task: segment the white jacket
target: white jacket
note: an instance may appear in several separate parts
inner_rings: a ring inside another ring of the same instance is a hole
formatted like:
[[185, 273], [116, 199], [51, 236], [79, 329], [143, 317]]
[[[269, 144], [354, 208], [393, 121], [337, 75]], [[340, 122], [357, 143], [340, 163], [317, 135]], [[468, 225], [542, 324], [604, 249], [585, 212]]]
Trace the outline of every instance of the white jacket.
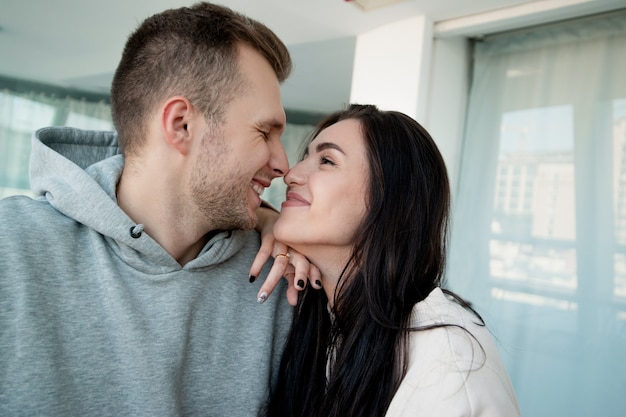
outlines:
[[453, 325], [429, 330], [412, 332], [410, 339], [409, 368], [386, 413], [387, 417], [425, 416], [430, 417], [446, 416], [489, 417], [515, 417], [521, 415], [514, 391], [493, 339], [487, 328], [480, 325], [479, 319], [475, 315], [447, 297], [440, 288], [435, 288], [427, 298], [414, 306], [411, 325], [415, 327], [436, 324], [449, 324]]

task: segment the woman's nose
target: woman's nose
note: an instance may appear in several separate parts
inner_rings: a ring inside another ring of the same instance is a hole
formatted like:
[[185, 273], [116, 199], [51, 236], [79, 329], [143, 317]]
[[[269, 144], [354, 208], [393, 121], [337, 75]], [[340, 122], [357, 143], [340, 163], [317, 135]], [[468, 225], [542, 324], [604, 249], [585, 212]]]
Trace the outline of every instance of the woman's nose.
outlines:
[[284, 181], [286, 185], [290, 186], [291, 185], [302, 184], [304, 180], [304, 176], [303, 161], [302, 161], [294, 165], [291, 169], [290, 168], [284, 177]]

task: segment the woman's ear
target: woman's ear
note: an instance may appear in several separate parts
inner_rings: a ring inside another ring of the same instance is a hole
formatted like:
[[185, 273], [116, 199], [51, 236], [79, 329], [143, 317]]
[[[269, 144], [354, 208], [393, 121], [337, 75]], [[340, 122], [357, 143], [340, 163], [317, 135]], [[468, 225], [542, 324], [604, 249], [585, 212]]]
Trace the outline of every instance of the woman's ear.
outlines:
[[162, 131], [166, 140], [169, 145], [183, 155], [187, 154], [190, 148], [191, 144], [190, 124], [195, 111], [192, 105], [186, 97], [182, 96], [174, 96], [167, 100], [162, 109], [161, 118]]

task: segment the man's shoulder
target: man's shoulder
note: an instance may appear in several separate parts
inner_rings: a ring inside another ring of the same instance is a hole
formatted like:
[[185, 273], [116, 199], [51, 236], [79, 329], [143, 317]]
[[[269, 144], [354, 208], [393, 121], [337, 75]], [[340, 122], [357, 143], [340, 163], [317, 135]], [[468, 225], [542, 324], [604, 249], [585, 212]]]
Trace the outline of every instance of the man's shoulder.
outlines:
[[6, 215], [12, 214], [18, 217], [22, 215], [23, 210], [29, 210], [33, 209], [35, 210], [42, 205], [43, 202], [25, 195], [13, 195], [0, 199], [0, 220], [12, 220]]
[[67, 225], [68, 221], [73, 224], [74, 222], [54, 208], [44, 198], [32, 198], [28, 196], [19, 195], [2, 198], [0, 201], [0, 234], [4, 235], [15, 232], [28, 234], [28, 230], [36, 231], [40, 234], [48, 230], [55, 228], [56, 225], [61, 224]]

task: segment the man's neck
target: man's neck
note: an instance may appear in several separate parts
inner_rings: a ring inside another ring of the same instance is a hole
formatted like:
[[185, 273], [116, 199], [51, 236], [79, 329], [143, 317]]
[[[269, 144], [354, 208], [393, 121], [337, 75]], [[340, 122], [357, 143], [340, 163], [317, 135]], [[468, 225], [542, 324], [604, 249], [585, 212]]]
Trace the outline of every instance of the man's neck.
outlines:
[[173, 191], [152, 182], [144, 182], [136, 177], [128, 178], [123, 174], [117, 186], [116, 194], [119, 207], [136, 223], [144, 225], [144, 232], [165, 249], [179, 264], [183, 265], [196, 258], [208, 240], [209, 233], [199, 224], [192, 224], [193, 220], [189, 216], [189, 209], [181, 205], [184, 199], [178, 198]]

